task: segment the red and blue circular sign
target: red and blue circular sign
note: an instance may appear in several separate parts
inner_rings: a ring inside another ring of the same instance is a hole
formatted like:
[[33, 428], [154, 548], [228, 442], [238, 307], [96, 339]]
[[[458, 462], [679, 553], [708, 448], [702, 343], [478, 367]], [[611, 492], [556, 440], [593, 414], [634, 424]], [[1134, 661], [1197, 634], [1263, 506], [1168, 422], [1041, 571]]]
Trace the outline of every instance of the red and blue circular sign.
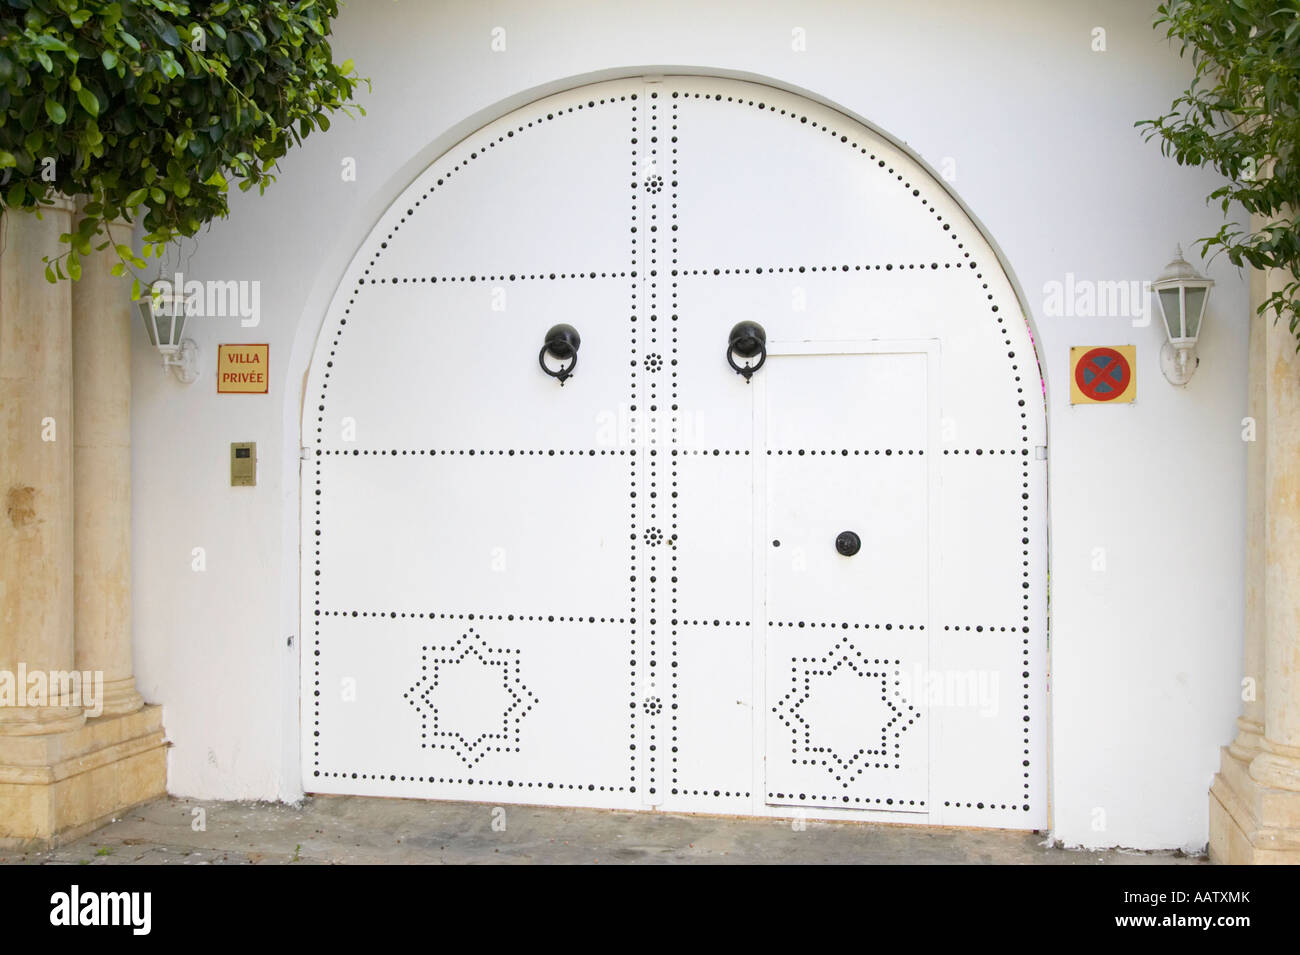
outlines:
[[1075, 384], [1084, 397], [1092, 401], [1105, 402], [1117, 399], [1127, 391], [1132, 380], [1132, 368], [1130, 362], [1121, 352], [1109, 347], [1096, 347], [1084, 352], [1078, 359], [1075, 369]]

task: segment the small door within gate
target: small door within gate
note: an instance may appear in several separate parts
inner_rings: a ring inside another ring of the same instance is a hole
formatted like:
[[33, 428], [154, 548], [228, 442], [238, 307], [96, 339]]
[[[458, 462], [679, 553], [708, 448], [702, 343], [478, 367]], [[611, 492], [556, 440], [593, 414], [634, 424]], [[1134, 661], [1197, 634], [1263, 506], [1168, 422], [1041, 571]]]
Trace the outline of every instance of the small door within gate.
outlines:
[[876, 343], [773, 344], [755, 382], [757, 520], [766, 524], [758, 539], [765, 558], [765, 604], [756, 611], [765, 635], [766, 745], [766, 800], [773, 804], [849, 807], [924, 812], [928, 795], [928, 722], [917, 680], [928, 668], [934, 480], [931, 464], [937, 436], [937, 344]]

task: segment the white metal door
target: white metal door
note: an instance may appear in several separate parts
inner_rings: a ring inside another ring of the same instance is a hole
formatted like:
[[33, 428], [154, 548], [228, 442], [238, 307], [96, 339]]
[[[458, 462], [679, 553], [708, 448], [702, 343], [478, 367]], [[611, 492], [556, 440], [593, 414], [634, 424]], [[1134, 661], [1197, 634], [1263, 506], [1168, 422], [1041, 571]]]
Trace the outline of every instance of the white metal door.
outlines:
[[[497, 121], [452, 149], [403, 194], [376, 228], [344, 281], [319, 349], [315, 402], [309, 405], [305, 525], [311, 545], [304, 599], [312, 623], [304, 671], [305, 769], [309, 790], [640, 808], [643, 758], [638, 707], [644, 663], [639, 561], [643, 540], [641, 449], [607, 430], [604, 419], [635, 402], [643, 369], [627, 364], [643, 309], [642, 247], [628, 227], [641, 199], [625, 187], [638, 168], [627, 141], [645, 127], [641, 82], [607, 84], [597, 95], [560, 97]], [[538, 369], [538, 350], [547, 327], [565, 321], [582, 328], [581, 366], [564, 388]]]
[[938, 353], [936, 345], [818, 344], [774, 345], [756, 383], [756, 430], [762, 437], [758, 484], [765, 500], [764, 533], [766, 600], [758, 615], [765, 627], [766, 737], [766, 798], [769, 803], [924, 812], [928, 797], [928, 745], [924, 695], [917, 692], [916, 675], [927, 671], [931, 588], [933, 456], [938, 427], [931, 387]]
[[[303, 771], [308, 791], [770, 815], [790, 814], [1031, 828], [1046, 824], [1045, 409], [1032, 341], [995, 253], [946, 189], [888, 139], [829, 108], [765, 86], [697, 77], [616, 80], [547, 97], [482, 128], [435, 161], [384, 213], [342, 279], [316, 349], [303, 415]], [[726, 332], [740, 319], [761, 322], [771, 344], [768, 363], [747, 383], [726, 364]], [[543, 333], [564, 321], [582, 334], [577, 371], [563, 386], [537, 368]], [[841, 529], [860, 534], [861, 551], [846, 558], [833, 549]]]

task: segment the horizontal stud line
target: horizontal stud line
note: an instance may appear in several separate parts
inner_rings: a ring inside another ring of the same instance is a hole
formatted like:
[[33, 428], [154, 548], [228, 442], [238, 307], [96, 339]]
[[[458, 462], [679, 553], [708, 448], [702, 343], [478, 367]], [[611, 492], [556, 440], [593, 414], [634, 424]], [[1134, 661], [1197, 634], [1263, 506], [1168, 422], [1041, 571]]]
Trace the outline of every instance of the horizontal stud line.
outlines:
[[618, 792], [635, 791], [629, 787], [611, 785], [581, 784], [550, 782], [528, 782], [520, 780], [496, 780], [476, 779], [472, 777], [456, 778], [446, 777], [416, 776], [394, 773], [355, 773], [318, 770], [315, 775], [328, 778], [345, 779], [354, 777], [360, 780], [387, 782], [395, 781], [400, 782], [448, 785], [455, 786], [500, 786], [532, 789], [536, 788], [559, 790]]
[[637, 277], [636, 272], [616, 271], [585, 271], [569, 273], [538, 273], [532, 274], [514, 273], [499, 275], [423, 276], [408, 276], [394, 275], [378, 278], [369, 278], [361, 280], [361, 285], [420, 284], [449, 284], [468, 283], [546, 281], [573, 280], [624, 279]]
[[[316, 454], [320, 456], [573, 456], [623, 456], [634, 455], [640, 450], [669, 450], [671, 454], [685, 456], [745, 456], [752, 452], [747, 449], [708, 448], [693, 449], [656, 444], [646, 444], [635, 448], [596, 449], [586, 448], [570, 449], [548, 448], [533, 449], [521, 448], [490, 449], [474, 448], [316, 448]], [[891, 448], [834, 448], [820, 449], [778, 448], [765, 451], [770, 456], [859, 456], [866, 455], [905, 456], [926, 454], [924, 449]], [[943, 449], [943, 455], [1004, 456], [1027, 457], [1027, 449], [982, 449]]]
[[598, 615], [516, 614], [468, 612], [392, 611], [331, 610], [319, 609], [319, 616], [351, 619], [420, 620], [456, 620], [475, 621], [484, 620], [512, 622], [635, 624], [636, 618], [604, 617]]
[[907, 263], [872, 263], [790, 266], [677, 268], [670, 271], [673, 277], [704, 277], [744, 275], [836, 273], [841, 274], [870, 271], [937, 271], [941, 269], [970, 269], [973, 263], [965, 262], [930, 262]]
[[672, 450], [673, 456], [680, 455], [687, 456], [692, 455], [701, 456], [705, 455], [714, 456], [743, 456], [748, 455], [752, 452], [746, 449], [735, 449], [713, 448], [689, 449], [675, 446]]
[[494, 449], [464, 448], [372, 448], [338, 449], [316, 448], [316, 456], [455, 456], [478, 457], [556, 457], [635, 456], [639, 448], [626, 449], [532, 449], [516, 448]]
[[858, 623], [835, 621], [790, 621], [768, 620], [768, 627], [800, 629], [821, 629], [860, 630], [919, 631], [927, 629], [924, 624], [902, 624]]
[[828, 449], [815, 449], [805, 448], [785, 449], [770, 449], [766, 452], [768, 456], [832, 456], [837, 457], [860, 456], [923, 456], [926, 452], [922, 449], [882, 448], [871, 448], [849, 449], [840, 448]]
[[1028, 457], [1028, 449], [1022, 448], [986, 448], [952, 449], [944, 448], [942, 454], [947, 455], [971, 455], [982, 456], [986, 455], [993, 456], [1010, 455]]
[[[846, 803], [845, 794], [830, 795], [794, 793], [768, 792], [767, 798], [772, 799], [809, 801], [810, 800], [829, 801], [841, 803]], [[923, 799], [909, 800], [896, 797], [851, 796], [847, 798], [856, 803], [876, 803], [902, 806], [906, 805], [925, 806], [927, 802]]]

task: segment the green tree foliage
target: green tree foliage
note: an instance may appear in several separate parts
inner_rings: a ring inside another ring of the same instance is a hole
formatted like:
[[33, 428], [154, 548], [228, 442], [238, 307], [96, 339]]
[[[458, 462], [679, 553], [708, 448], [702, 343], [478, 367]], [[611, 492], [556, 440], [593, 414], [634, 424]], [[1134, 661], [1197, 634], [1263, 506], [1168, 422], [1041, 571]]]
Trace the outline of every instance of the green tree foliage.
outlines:
[[255, 3], [153, 0], [0, 0], [0, 210], [38, 208], [59, 194], [84, 196], [88, 203], [74, 232], [64, 236], [69, 250], [47, 265], [47, 278], [80, 277], [81, 261], [110, 220], [120, 217], [144, 223], [143, 249], [118, 244], [115, 273], [146, 266], [142, 256], [160, 253], [168, 241], [195, 234], [204, 223], [228, 213], [228, 186], [265, 189], [274, 180], [278, 159], [314, 130], [327, 130], [333, 111], [365, 111], [351, 101], [358, 79], [351, 60], [335, 66], [328, 40], [337, 0], [261, 0]]
[[1181, 55], [1191, 52], [1195, 75], [1189, 88], [1173, 101], [1169, 114], [1139, 123], [1149, 138], [1159, 137], [1163, 154], [1173, 156], [1179, 164], [1212, 167], [1229, 181], [1209, 194], [1208, 201], [1219, 201], [1226, 216], [1233, 205], [1264, 218], [1267, 224], [1255, 231], [1227, 222], [1215, 235], [1199, 239], [1203, 256], [1216, 249], [1237, 266], [1282, 270], [1290, 279], [1259, 306], [1260, 314], [1272, 312], [1275, 320], [1286, 319], [1293, 334], [1300, 338], [1300, 238], [1295, 217], [1300, 204], [1300, 159], [1295, 148], [1300, 137], [1300, 0], [1170, 0], [1157, 6], [1156, 28], [1165, 27], [1168, 37], [1181, 42]]

